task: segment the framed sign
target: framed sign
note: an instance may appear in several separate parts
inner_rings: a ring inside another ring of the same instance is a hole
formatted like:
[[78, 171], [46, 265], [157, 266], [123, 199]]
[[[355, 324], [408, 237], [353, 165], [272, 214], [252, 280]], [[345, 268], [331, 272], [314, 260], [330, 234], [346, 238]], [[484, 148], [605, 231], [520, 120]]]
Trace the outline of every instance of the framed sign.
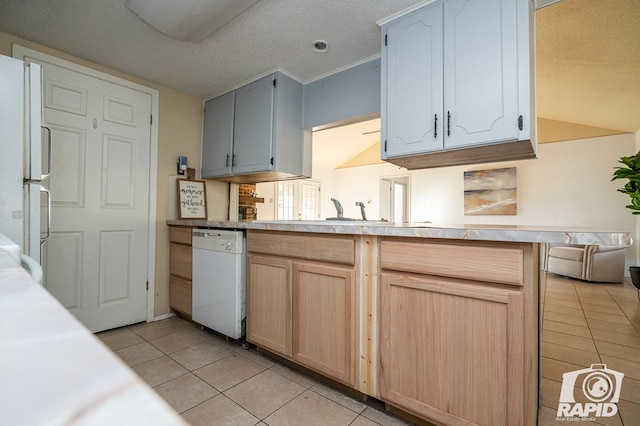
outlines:
[[205, 182], [201, 181], [181, 179], [177, 179], [177, 183], [179, 219], [207, 219]]

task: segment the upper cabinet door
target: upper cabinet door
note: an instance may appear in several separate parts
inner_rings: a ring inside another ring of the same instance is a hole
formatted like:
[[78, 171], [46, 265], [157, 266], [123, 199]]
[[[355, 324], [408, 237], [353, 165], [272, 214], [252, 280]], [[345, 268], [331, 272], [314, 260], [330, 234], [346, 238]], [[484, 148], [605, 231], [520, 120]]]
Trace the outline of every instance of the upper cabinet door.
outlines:
[[439, 3], [414, 12], [388, 25], [383, 31], [383, 44], [386, 37], [386, 45], [382, 50], [382, 71], [383, 75], [382, 102], [383, 137], [382, 158], [400, 156], [443, 149], [442, 129], [443, 87], [443, 53], [442, 4]]
[[235, 122], [233, 162], [233, 174], [239, 174], [271, 170], [273, 134], [274, 90], [275, 75], [269, 75], [245, 86], [236, 90]]
[[228, 175], [231, 173], [231, 161], [233, 138], [234, 108], [235, 96], [235, 91], [205, 102], [202, 152], [202, 162], [201, 177], [206, 178]]
[[515, 0], [449, 0], [444, 3], [444, 64], [445, 74], [444, 95], [445, 149], [454, 148], [490, 142], [518, 139], [518, 32]]

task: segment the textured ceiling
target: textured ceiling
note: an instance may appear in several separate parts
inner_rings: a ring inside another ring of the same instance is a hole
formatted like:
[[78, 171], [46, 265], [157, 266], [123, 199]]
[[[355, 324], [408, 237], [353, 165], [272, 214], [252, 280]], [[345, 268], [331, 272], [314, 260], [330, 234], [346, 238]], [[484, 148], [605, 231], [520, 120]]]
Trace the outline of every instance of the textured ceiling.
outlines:
[[[126, 0], [0, 0], [0, 30], [146, 79], [204, 99], [220, 94], [259, 75], [278, 68], [283, 69], [297, 79], [303, 82], [380, 54], [380, 33], [376, 21], [419, 2], [418, 0], [262, 0], [207, 39], [198, 44], [178, 41], [159, 33], [143, 22], [125, 6]], [[324, 53], [314, 53], [312, 43], [320, 38], [329, 42], [329, 50]]]
[[[414, 0], [262, 0], [200, 44], [177, 41], [159, 33], [141, 21], [125, 7], [126, 0], [0, 0], [0, 30], [204, 99], [208, 99], [279, 67], [303, 83], [380, 54], [378, 21], [421, 1]], [[573, 139], [640, 130], [640, 0], [565, 0], [536, 12], [536, 76], [539, 142]], [[312, 42], [318, 39], [329, 41], [329, 52], [319, 54], [312, 51]], [[361, 143], [368, 146], [368, 139]]]
[[537, 29], [536, 58], [538, 117], [626, 132], [640, 131], [640, 0], [565, 0], [560, 3], [536, 11]]

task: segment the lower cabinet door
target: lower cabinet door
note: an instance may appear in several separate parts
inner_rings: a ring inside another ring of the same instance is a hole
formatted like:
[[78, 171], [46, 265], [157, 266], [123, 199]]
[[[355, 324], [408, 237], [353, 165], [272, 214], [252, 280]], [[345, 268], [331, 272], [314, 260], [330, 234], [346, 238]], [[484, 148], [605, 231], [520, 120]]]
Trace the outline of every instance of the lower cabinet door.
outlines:
[[170, 274], [169, 281], [169, 290], [170, 308], [180, 312], [190, 318], [192, 314], [192, 282]]
[[351, 386], [355, 386], [356, 376], [356, 317], [355, 276], [353, 268], [329, 265], [294, 262], [293, 277], [293, 359], [301, 364]]
[[182, 277], [188, 280], [192, 280], [192, 246], [190, 245], [179, 244], [171, 242], [170, 245], [170, 273], [177, 276]]
[[283, 258], [264, 256], [257, 256], [249, 254], [247, 258], [248, 269], [247, 282], [247, 340], [259, 346], [288, 357], [292, 357], [291, 299], [292, 262]]
[[522, 425], [524, 421], [523, 344], [523, 296], [519, 289], [511, 289], [436, 277], [383, 271], [381, 275], [379, 325], [379, 386], [382, 399], [425, 418], [444, 424]]

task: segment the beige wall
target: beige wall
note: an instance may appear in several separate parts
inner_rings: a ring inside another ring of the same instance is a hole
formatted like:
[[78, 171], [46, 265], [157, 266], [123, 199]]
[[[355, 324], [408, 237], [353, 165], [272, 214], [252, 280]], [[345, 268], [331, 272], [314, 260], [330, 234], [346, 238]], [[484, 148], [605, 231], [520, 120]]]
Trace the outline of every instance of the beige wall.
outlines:
[[[581, 228], [631, 232], [637, 242], [638, 217], [625, 208], [629, 198], [616, 190], [622, 186], [621, 181], [611, 181], [612, 174], [620, 157], [634, 154], [640, 141], [640, 133], [619, 135], [543, 144], [538, 147], [538, 159], [409, 171], [387, 164], [341, 169], [328, 173], [315, 168], [313, 177], [322, 181], [321, 191], [322, 197], [321, 217], [327, 217], [335, 213], [330, 197], [337, 197], [344, 205], [344, 216], [359, 217], [359, 211], [355, 204], [356, 200], [366, 202], [368, 219], [379, 219], [380, 177], [410, 175], [411, 189], [411, 220], [418, 222], [427, 220], [437, 224], [478, 224], [559, 227], [563, 229]], [[517, 215], [469, 216], [464, 214], [464, 171], [498, 168], [517, 167]], [[640, 256], [640, 247], [635, 243], [627, 252], [627, 266], [636, 264]]]
[[[154, 312], [156, 316], [169, 312], [168, 278], [169, 274], [169, 252], [167, 220], [173, 210], [168, 204], [170, 199], [170, 191], [176, 191], [171, 182], [175, 185], [176, 163], [178, 155], [187, 155], [190, 167], [194, 167], [199, 175], [202, 122], [202, 100], [139, 78], [33, 43], [0, 31], [0, 54], [12, 56], [12, 44], [16, 44], [125, 79], [155, 89], [159, 91], [159, 109], [157, 185], [156, 238], [155, 294]], [[207, 197], [210, 203], [209, 217], [215, 219], [224, 219], [226, 215], [226, 203], [227, 185], [215, 182], [207, 182]]]

